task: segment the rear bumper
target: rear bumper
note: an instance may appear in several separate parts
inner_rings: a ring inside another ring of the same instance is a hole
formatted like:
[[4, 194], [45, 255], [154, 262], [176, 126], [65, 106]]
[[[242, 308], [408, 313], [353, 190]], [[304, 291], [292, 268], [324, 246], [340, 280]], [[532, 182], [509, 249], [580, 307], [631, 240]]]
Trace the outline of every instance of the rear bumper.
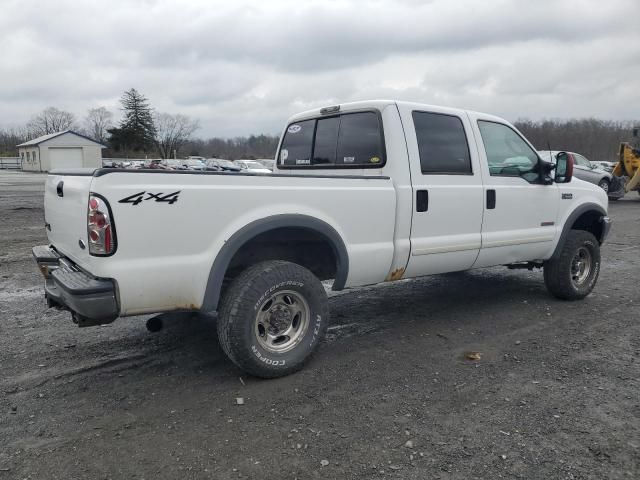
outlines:
[[95, 277], [77, 267], [74, 263], [48, 246], [36, 246], [31, 250], [40, 270], [45, 278], [45, 296], [50, 307], [62, 308], [71, 311], [74, 321], [80, 326], [86, 326], [110, 323], [118, 317], [119, 311], [116, 292], [115, 283], [112, 279], [104, 279]]

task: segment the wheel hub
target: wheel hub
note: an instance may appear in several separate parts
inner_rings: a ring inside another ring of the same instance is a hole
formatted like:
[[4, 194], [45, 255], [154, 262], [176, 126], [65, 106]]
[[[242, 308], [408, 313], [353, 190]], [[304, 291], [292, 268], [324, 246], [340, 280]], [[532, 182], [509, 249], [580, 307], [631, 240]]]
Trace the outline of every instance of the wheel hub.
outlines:
[[588, 279], [591, 272], [592, 264], [592, 257], [590, 251], [584, 247], [578, 249], [572, 261], [571, 268], [571, 274], [572, 282], [577, 286], [581, 285]]
[[267, 320], [269, 333], [273, 335], [277, 335], [286, 330], [290, 326], [291, 322], [291, 311], [282, 305], [276, 305], [269, 310], [269, 316]]
[[275, 353], [283, 353], [292, 349], [301, 341], [305, 334], [309, 325], [310, 311], [308, 303], [299, 292], [291, 291], [283, 291], [274, 294], [262, 303], [256, 316], [254, 331], [258, 342], [263, 349]]

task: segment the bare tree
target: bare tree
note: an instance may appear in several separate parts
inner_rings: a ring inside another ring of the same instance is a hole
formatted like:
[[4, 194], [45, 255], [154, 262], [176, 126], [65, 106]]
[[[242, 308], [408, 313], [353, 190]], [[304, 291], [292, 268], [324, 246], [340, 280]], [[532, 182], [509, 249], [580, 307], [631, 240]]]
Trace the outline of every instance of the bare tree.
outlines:
[[31, 118], [26, 127], [30, 138], [34, 138], [45, 135], [73, 128], [76, 124], [75, 121], [75, 117], [72, 113], [60, 110], [54, 107], [48, 107], [39, 114]]
[[156, 130], [155, 135], [155, 141], [160, 155], [163, 159], [172, 158], [181, 147], [189, 140], [191, 136], [199, 127], [199, 122], [184, 115], [178, 114], [174, 115], [166, 113], [159, 113], [154, 115], [154, 122]]
[[104, 107], [95, 108], [89, 109], [84, 120], [84, 129], [87, 135], [101, 143], [105, 143], [107, 140], [109, 135], [107, 130], [113, 127], [113, 114]]

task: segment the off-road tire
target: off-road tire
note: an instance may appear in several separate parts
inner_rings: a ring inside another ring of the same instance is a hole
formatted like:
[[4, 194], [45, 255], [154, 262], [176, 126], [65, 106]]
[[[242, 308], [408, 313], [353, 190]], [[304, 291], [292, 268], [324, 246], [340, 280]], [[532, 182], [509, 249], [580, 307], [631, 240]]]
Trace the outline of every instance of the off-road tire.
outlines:
[[[323, 337], [329, 322], [329, 312], [327, 296], [323, 286], [319, 279], [307, 269], [295, 263], [277, 260], [261, 262], [248, 268], [235, 278], [224, 293], [221, 302], [217, 323], [218, 336], [222, 348], [231, 361], [247, 373], [261, 378], [275, 378], [290, 374], [302, 368]], [[284, 352], [273, 352], [266, 349], [259, 343], [256, 331], [256, 319], [264, 300], [283, 291], [290, 291], [303, 298], [308, 306], [309, 317], [306, 329], [300, 336], [300, 340], [291, 350]]]
[[[597, 281], [600, 270], [600, 249], [599, 244], [594, 235], [589, 232], [578, 230], [570, 230], [562, 249], [558, 255], [544, 263], [544, 281], [549, 292], [557, 298], [565, 300], [577, 300], [582, 299], [591, 293]], [[589, 274], [581, 284], [577, 284], [572, 278], [572, 266], [575, 258], [581, 248], [586, 249], [591, 256], [591, 266]]]

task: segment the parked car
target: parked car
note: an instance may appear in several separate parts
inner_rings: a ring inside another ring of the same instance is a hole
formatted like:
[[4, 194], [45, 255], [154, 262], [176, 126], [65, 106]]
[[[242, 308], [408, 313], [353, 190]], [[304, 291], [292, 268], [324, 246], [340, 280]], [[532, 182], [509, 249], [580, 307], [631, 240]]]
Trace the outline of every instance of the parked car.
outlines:
[[133, 160], [131, 161], [125, 162], [122, 164], [126, 167], [124, 168], [133, 169], [139, 169], [144, 168], [144, 163], [146, 162]]
[[184, 165], [183, 160], [172, 159], [168, 159], [164, 161], [164, 164], [168, 167], [174, 170], [189, 170], [188, 166]]
[[233, 172], [237, 172], [241, 171], [241, 167], [233, 162], [229, 160], [223, 159], [210, 159], [206, 161], [210, 167], [214, 167], [220, 170], [224, 171]]
[[235, 160], [234, 163], [240, 167], [243, 171], [257, 173], [271, 173], [272, 170], [266, 167], [261, 163], [257, 161], [253, 160]]
[[172, 170], [172, 168], [161, 160], [151, 160], [145, 162], [143, 167], [144, 169], [165, 170]]
[[186, 159], [181, 162], [184, 167], [189, 170], [199, 171], [203, 171], [207, 170], [207, 165], [204, 160], [203, 160], [191, 158], [190, 159]]
[[617, 163], [618, 162], [602, 161], [591, 161], [592, 164], [597, 166], [597, 167], [602, 169], [610, 173], [612, 172], [615, 167]]
[[[283, 132], [275, 174], [230, 176], [225, 172], [170, 172], [148, 171], [132, 173], [111, 169], [54, 171], [46, 180], [44, 208], [48, 245], [34, 247], [33, 253], [45, 280], [45, 293], [49, 306], [69, 309], [78, 326], [102, 325], [123, 316], [178, 310], [217, 313], [218, 338], [226, 355], [245, 372], [262, 377], [277, 377], [299, 370], [318, 345], [329, 323], [329, 304], [322, 280], [333, 280], [333, 290], [482, 267], [543, 268], [547, 290], [559, 299], [580, 300], [594, 289], [600, 270], [600, 247], [610, 228], [605, 191], [595, 185], [571, 178], [573, 156], [557, 153], [555, 166], [540, 157], [528, 141], [507, 121], [489, 114], [406, 102], [367, 101], [315, 109], [291, 117]], [[429, 295], [428, 288], [416, 293], [409, 289], [407, 294]]]
[[[590, 161], [582, 155], [574, 152], [566, 152], [573, 158], [574, 166], [574, 170], [573, 175], [577, 178], [598, 185], [608, 194], [612, 181], [612, 174], [606, 171]], [[546, 159], [552, 157], [554, 162], [559, 151], [539, 151], [541, 158]]]

